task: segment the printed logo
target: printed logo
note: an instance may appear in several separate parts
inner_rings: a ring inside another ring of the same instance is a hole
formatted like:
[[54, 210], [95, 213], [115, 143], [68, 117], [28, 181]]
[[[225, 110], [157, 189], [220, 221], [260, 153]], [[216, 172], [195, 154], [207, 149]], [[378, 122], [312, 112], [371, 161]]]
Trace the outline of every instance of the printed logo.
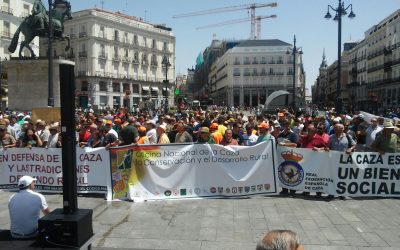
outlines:
[[227, 187], [225, 191], [228, 195], [231, 191], [229, 187]]
[[257, 185], [257, 187], [258, 191], [262, 191], [263, 187], [263, 185]]
[[243, 187], [238, 187], [239, 194], [240, 193], [244, 192], [243, 191]]
[[249, 186], [245, 186], [245, 188], [244, 189], [246, 193], [249, 193], [250, 191], [250, 187]]
[[193, 194], [193, 190], [191, 189], [190, 188], [188, 192], [190, 196], [191, 195]]
[[214, 194], [215, 192], [216, 194], [217, 189], [215, 187], [211, 187], [210, 190], [210, 192]]
[[164, 193], [165, 196], [171, 196], [171, 194], [172, 194], [170, 190], [166, 190]]
[[173, 190], [173, 195], [176, 196], [180, 195], [179, 194], [179, 191], [176, 189]]
[[252, 192], [256, 192], [256, 186], [254, 184], [252, 187], [251, 185], [251, 190]]
[[286, 151], [281, 153], [282, 158], [286, 160], [280, 164], [278, 168], [278, 177], [281, 182], [285, 185], [292, 187], [299, 185], [303, 180], [304, 178], [304, 171], [300, 164], [299, 163], [303, 158], [302, 154], [295, 153], [292, 151]]
[[237, 187], [232, 187], [232, 193], [235, 194], [237, 193]]
[[186, 189], [180, 189], [180, 196], [186, 196], [187, 194], [187, 193]]
[[194, 192], [195, 192], [196, 195], [199, 195], [201, 193], [201, 189], [199, 188], [195, 188]]
[[219, 194], [223, 193], [223, 187], [218, 187], [218, 193], [221, 193]]
[[264, 184], [264, 189], [266, 190], [270, 190], [270, 184]]

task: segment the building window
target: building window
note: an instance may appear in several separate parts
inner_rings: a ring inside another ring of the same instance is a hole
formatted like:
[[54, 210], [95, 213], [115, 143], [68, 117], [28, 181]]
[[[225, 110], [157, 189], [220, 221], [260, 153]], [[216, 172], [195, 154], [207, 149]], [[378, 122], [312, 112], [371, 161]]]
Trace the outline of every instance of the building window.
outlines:
[[135, 84], [133, 85], [132, 86], [132, 93], [139, 93], [139, 85]]
[[155, 49], [156, 47], [156, 41], [154, 38], [152, 41], [152, 48]]
[[242, 75], [246, 76], [250, 76], [250, 72], [249, 68], [245, 68], [244, 70], [244, 74]]
[[107, 106], [108, 100], [107, 96], [100, 96], [100, 101], [99, 99], [100, 103], [99, 103], [101, 107], [103, 107]]
[[167, 42], [163, 42], [163, 50], [166, 51], [167, 51], [168, 47], [168, 43]]
[[136, 46], [138, 43], [138, 36], [136, 35], [134, 35], [134, 38], [133, 42]]
[[107, 92], [107, 83], [103, 81], [100, 81], [99, 84], [99, 91]]
[[87, 86], [89, 85], [88, 82], [85, 81], [81, 83], [81, 91], [88, 91], [89, 87]]
[[239, 68], [235, 68], [233, 74], [233, 76], [240, 76], [240, 69]]
[[119, 41], [119, 31], [118, 30], [114, 30], [114, 41]]
[[9, 38], [11, 38], [10, 27], [10, 23], [5, 21], [3, 21], [3, 31], [1, 35], [4, 37]]
[[113, 92], [117, 92], [120, 93], [121, 92], [120, 89], [120, 83], [113, 83], [112, 86]]

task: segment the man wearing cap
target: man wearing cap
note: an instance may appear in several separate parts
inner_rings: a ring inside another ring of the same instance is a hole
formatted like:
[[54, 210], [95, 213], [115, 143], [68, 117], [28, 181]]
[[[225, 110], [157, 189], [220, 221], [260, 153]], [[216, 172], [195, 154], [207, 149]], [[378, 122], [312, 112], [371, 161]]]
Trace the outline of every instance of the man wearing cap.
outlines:
[[218, 131], [218, 124], [216, 123], [212, 123], [210, 126], [210, 130], [211, 136], [214, 140], [216, 144], [220, 144], [223, 138], [222, 134]]
[[38, 234], [38, 222], [40, 215], [40, 210], [45, 215], [49, 214], [50, 211], [45, 198], [41, 193], [34, 192], [36, 179], [29, 176], [22, 176], [18, 182], [19, 192], [11, 196], [9, 200], [8, 205], [11, 223], [10, 231], [13, 238], [21, 239], [32, 238], [36, 237]]
[[144, 126], [140, 126], [136, 129], [138, 130], [139, 138], [137, 141], [137, 144], [142, 145], [149, 145], [150, 143], [148, 137], [146, 135], [147, 130]]
[[198, 131], [198, 138], [196, 142], [200, 144], [215, 144], [215, 140], [210, 135], [210, 131], [208, 127], [201, 127]]
[[269, 132], [269, 125], [266, 123], [264, 122], [258, 125], [259, 131], [259, 136], [257, 140], [257, 144], [274, 138]]
[[246, 128], [246, 133], [243, 134], [243, 145], [246, 146], [251, 146], [256, 145], [258, 137], [254, 132], [253, 134], [253, 126], [249, 123], [248, 123], [245, 128]]
[[113, 128], [113, 124], [112, 120], [107, 120], [105, 123], [105, 128], [106, 126], [108, 130], [108, 134], [109, 133], [113, 134], [116, 138], [118, 138], [118, 134]]
[[381, 154], [390, 153], [396, 153], [397, 149], [397, 145], [399, 138], [394, 132], [395, 126], [391, 123], [393, 122], [385, 122], [384, 125], [384, 129], [377, 136], [374, 142], [372, 143], [371, 148], [377, 152]]
[[150, 144], [156, 144], [157, 142], [157, 137], [156, 124], [154, 120], [148, 120], [146, 123], [147, 132], [146, 136], [149, 138]]

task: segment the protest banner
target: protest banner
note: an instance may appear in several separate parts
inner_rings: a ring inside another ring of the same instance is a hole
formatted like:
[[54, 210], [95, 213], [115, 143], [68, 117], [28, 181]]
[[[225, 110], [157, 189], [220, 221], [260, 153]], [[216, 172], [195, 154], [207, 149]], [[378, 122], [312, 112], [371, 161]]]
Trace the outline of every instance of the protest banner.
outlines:
[[[37, 178], [36, 185], [36, 189], [40, 191], [51, 192], [62, 192], [62, 162], [61, 149], [57, 148], [34, 148], [30, 149], [26, 148], [14, 148], [6, 150], [0, 149], [0, 189], [16, 189], [19, 178], [25, 175], [29, 175]], [[88, 148], [77, 148], [76, 158], [77, 184], [79, 193], [105, 193], [111, 199], [111, 178], [109, 168], [109, 153], [103, 148], [96, 149]]]
[[322, 152], [318, 152], [307, 149], [278, 147], [278, 176], [280, 186], [290, 189], [311, 192], [321, 192], [333, 195], [344, 196], [381, 196], [400, 197], [400, 154], [392, 154], [388, 153], [383, 155], [373, 152], [355, 152], [351, 154], [336, 151]]
[[277, 190], [274, 151], [273, 141], [268, 141], [251, 147], [231, 146], [226, 147], [219, 145], [201, 144], [179, 145], [175, 144], [131, 146], [111, 149], [111, 164], [113, 183], [113, 199], [127, 198], [135, 201], [155, 199], [168, 199], [202, 197], [229, 197], [246, 196], [260, 194], [276, 194]]

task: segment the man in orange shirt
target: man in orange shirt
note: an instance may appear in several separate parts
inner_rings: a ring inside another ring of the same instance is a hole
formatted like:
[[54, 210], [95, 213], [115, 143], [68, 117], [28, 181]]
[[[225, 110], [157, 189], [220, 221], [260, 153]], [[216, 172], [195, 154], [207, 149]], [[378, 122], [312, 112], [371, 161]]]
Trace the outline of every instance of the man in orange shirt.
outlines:
[[218, 131], [218, 125], [217, 123], [213, 123], [210, 125], [210, 129], [211, 135], [216, 143], [217, 144], [221, 144], [221, 142], [223, 138], [222, 134]]

